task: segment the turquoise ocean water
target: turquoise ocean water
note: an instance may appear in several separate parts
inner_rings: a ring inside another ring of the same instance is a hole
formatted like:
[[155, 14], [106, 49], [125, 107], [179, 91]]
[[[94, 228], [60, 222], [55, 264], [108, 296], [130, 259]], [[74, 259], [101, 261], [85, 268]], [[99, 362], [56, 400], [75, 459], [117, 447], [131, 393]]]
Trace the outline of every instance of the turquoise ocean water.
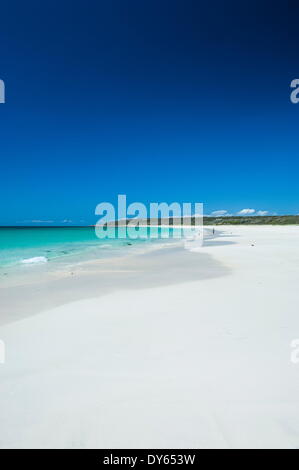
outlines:
[[[176, 229], [158, 228], [149, 230], [149, 228], [142, 227], [136, 239], [131, 236], [124, 238], [124, 228], [115, 230], [115, 238], [106, 238], [100, 239], [96, 236], [95, 227], [14, 227], [0, 227], [0, 270], [19, 266], [58, 262], [61, 263], [71, 263], [82, 260], [107, 257], [119, 256], [135, 249], [145, 247], [145, 244], [169, 241], [177, 239], [181, 233], [181, 229]], [[109, 227], [110, 234], [114, 229]], [[136, 236], [136, 231], [130, 235]]]

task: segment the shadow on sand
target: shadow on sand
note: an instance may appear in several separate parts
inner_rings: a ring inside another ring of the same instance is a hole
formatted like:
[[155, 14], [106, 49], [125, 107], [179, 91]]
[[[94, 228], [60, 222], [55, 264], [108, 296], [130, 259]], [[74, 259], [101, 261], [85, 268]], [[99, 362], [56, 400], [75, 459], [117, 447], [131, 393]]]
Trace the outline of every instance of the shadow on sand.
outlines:
[[[30, 284], [1, 288], [1, 294], [3, 306], [0, 324], [9, 323], [61, 305], [67, 303], [87, 298], [98, 297], [120, 290], [133, 290], [160, 287], [213, 278], [230, 274], [230, 269], [219, 262], [209, 255], [204, 253], [204, 248], [198, 252], [193, 252], [186, 250], [181, 246], [171, 247], [167, 246], [141, 255], [133, 255], [120, 258], [95, 260], [95, 261], [82, 263], [71, 269], [64, 272], [57, 272], [57, 278], [45, 273], [34, 282]], [[218, 231], [217, 236], [205, 240], [204, 246], [233, 244], [233, 242], [221, 240], [221, 235]]]

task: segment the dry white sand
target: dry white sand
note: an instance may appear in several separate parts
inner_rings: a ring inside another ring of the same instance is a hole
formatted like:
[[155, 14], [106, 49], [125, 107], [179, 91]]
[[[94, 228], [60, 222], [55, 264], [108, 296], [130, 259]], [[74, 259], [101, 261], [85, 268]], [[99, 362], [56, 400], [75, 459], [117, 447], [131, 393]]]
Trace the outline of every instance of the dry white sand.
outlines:
[[[6, 321], [0, 330], [0, 338], [6, 342], [6, 363], [0, 365], [0, 447], [192, 448], [237, 447], [299, 448], [299, 365], [291, 362], [291, 341], [299, 336], [298, 291], [299, 279], [299, 227], [295, 226], [228, 226], [216, 228], [223, 233], [194, 252], [174, 248], [148, 254], [127, 262], [128, 268], [111, 288], [100, 292], [98, 297], [86, 298], [41, 312], [14, 322]], [[76, 277], [76, 287], [92, 280], [89, 274]], [[16, 287], [16, 297], [21, 294]]]

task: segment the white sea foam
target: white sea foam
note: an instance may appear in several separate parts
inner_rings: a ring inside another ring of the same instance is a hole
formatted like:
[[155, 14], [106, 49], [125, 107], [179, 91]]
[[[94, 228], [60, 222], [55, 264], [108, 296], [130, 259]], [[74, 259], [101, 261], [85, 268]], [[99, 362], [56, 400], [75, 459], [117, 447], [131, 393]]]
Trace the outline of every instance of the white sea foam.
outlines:
[[43, 256], [41, 256], [37, 257], [29, 258], [21, 260], [21, 263], [24, 264], [32, 264], [41, 263], [45, 263], [49, 260], [47, 258]]

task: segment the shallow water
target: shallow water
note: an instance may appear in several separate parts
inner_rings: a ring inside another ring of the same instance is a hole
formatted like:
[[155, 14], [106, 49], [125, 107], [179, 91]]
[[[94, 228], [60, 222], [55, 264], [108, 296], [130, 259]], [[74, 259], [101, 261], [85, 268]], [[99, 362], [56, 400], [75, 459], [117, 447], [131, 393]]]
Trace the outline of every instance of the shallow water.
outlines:
[[128, 230], [124, 227], [116, 229], [109, 227], [104, 238], [98, 238], [94, 227], [0, 227], [0, 275], [5, 276], [17, 272], [27, 272], [31, 269], [44, 269], [48, 270], [75, 264], [79, 262], [125, 255], [129, 252], [138, 251], [148, 248], [154, 244], [176, 241], [184, 235], [180, 228], [170, 228], [160, 227], [153, 228], [143, 227], [138, 230], [134, 229]]

